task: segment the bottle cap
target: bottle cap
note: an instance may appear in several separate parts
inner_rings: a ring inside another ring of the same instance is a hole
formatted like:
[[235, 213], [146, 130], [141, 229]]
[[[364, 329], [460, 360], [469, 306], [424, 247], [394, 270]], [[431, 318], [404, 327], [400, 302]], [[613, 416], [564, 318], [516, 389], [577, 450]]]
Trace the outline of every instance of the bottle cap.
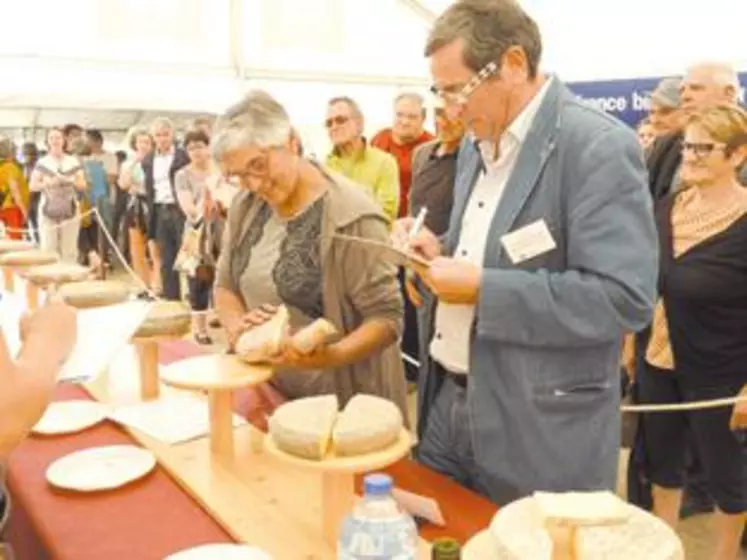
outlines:
[[388, 475], [384, 474], [376, 473], [374, 474], [370, 474], [364, 477], [364, 491], [366, 495], [385, 495], [391, 493], [393, 482], [392, 478]]
[[442, 538], [434, 540], [432, 548], [432, 560], [459, 560], [461, 547], [457, 540], [452, 538]]

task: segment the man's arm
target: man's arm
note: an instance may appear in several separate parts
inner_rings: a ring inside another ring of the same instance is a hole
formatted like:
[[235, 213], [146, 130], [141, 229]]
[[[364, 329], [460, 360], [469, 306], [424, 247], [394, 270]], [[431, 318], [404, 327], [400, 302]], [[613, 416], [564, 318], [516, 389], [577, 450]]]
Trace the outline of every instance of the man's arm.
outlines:
[[615, 129], [602, 133], [582, 155], [576, 184], [568, 194], [567, 239], [567, 271], [551, 272], [545, 270], [483, 269], [477, 312], [477, 335], [482, 338], [532, 346], [573, 347], [620, 339], [624, 332], [637, 332], [649, 322], [654, 305], [658, 267], [658, 244], [650, 196], [647, 191], [646, 172], [640, 149], [624, 131]]

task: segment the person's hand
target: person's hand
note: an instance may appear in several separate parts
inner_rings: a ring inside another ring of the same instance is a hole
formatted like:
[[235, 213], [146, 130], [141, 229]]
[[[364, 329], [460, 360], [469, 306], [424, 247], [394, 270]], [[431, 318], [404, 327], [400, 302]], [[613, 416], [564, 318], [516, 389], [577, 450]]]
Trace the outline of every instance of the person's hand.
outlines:
[[441, 255], [441, 245], [437, 237], [427, 227], [422, 227], [414, 237], [410, 239], [410, 234], [415, 221], [412, 217], [407, 217], [395, 221], [390, 235], [390, 238], [395, 247], [407, 250], [429, 261]]
[[406, 291], [409, 301], [416, 307], [421, 307], [422, 303], [422, 297], [418, 289], [415, 284], [415, 273], [410, 270], [406, 270], [405, 285]]
[[342, 364], [343, 359], [342, 352], [337, 343], [328, 345], [322, 345], [309, 354], [304, 354], [295, 349], [290, 342], [291, 338], [288, 335], [284, 340], [278, 352], [269, 358], [268, 363], [278, 368], [296, 370], [308, 370], [331, 369], [338, 367]]
[[261, 325], [267, 322], [274, 316], [278, 309], [275, 305], [264, 304], [232, 320], [228, 320], [224, 321], [224, 327], [228, 338], [229, 346], [233, 347], [243, 333], [250, 329]]
[[[734, 405], [730, 421], [730, 426], [731, 430], [738, 430], [747, 429], [747, 401], [741, 401]], [[745, 385], [739, 393], [739, 397], [747, 397], [747, 385]]]
[[77, 335], [77, 322], [75, 310], [61, 301], [52, 301], [32, 312], [24, 314], [20, 323], [20, 332], [22, 343], [32, 345], [43, 345], [43, 350], [46, 354], [62, 363], [70, 354], [74, 346]]
[[482, 269], [471, 262], [447, 257], [438, 257], [430, 262], [430, 266], [421, 274], [422, 279], [437, 298], [445, 303], [460, 304], [473, 304], [477, 302], [482, 278]]

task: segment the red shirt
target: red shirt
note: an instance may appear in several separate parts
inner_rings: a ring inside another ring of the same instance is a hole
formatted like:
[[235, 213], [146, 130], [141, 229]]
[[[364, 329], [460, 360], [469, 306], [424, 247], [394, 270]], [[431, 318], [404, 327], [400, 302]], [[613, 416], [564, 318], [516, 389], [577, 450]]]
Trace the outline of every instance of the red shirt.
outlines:
[[375, 147], [391, 154], [397, 160], [399, 172], [400, 186], [399, 207], [398, 216], [403, 217], [409, 215], [409, 198], [412, 179], [412, 159], [415, 149], [422, 144], [435, 138], [431, 133], [424, 131], [418, 138], [407, 144], [398, 144], [393, 138], [391, 128], [387, 128], [378, 132], [369, 143]]

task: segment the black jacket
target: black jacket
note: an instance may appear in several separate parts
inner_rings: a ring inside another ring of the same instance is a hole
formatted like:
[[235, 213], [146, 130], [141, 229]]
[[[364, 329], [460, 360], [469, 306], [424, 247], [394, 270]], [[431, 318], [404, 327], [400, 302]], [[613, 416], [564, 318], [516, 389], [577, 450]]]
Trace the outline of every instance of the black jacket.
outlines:
[[652, 197], [655, 202], [663, 198], [670, 192], [673, 180], [682, 162], [682, 151], [683, 135], [679, 133], [674, 133], [659, 138], [655, 141], [647, 155], [647, 165], [649, 173], [649, 186]]
[[[146, 196], [146, 201], [148, 212], [148, 220], [147, 227], [148, 239], [155, 239], [156, 231], [155, 195], [154, 176], [154, 153], [152, 153], [143, 160], [141, 164], [144, 174], [144, 185]], [[190, 159], [185, 150], [176, 146], [171, 167], [169, 173], [170, 182], [175, 204], [179, 208], [178, 200], [175, 189], [175, 174], [182, 168], [190, 163]]]

